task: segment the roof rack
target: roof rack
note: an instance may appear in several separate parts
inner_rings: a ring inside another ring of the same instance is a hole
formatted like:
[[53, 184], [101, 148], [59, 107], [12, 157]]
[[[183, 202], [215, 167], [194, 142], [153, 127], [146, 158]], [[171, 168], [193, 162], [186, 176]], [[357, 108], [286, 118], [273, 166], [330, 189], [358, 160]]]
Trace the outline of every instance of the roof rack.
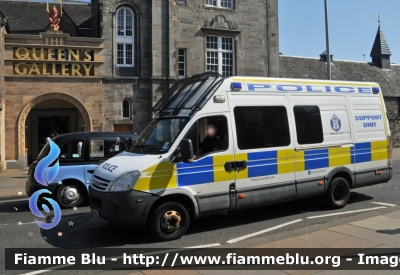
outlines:
[[161, 98], [153, 108], [153, 112], [162, 115], [176, 115], [181, 110], [191, 110], [190, 115], [194, 112], [202, 109], [207, 101], [214, 93], [222, 83], [224, 78], [219, 73], [213, 72], [200, 73], [189, 78], [183, 79], [175, 83], [166, 95]]

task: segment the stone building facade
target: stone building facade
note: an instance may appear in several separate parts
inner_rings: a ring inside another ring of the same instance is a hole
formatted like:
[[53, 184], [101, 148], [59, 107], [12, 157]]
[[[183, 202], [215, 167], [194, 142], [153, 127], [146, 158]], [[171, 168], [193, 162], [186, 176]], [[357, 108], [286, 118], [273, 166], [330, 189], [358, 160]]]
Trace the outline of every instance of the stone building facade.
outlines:
[[[132, 124], [132, 131], [140, 132], [151, 119], [151, 108], [177, 79], [206, 71], [215, 69], [225, 76], [234, 75], [277, 76], [279, 72], [278, 59], [278, 35], [277, 0], [252, 1], [248, 0], [171, 0], [167, 1], [129, 0], [92, 0], [93, 25], [99, 28], [94, 34], [105, 39], [103, 59], [104, 63], [103, 79], [105, 120], [104, 131], [114, 131], [118, 125]], [[132, 18], [129, 32], [132, 34], [133, 60], [131, 66], [120, 66], [117, 55], [119, 40], [125, 43], [119, 29], [121, 11], [125, 14], [122, 24], [126, 31], [126, 13], [131, 14]], [[131, 100], [133, 110], [131, 120], [121, 120], [121, 114], [114, 111], [125, 97]], [[213, 38], [214, 49], [208, 51]]]
[[7, 19], [4, 13], [0, 11], [0, 172], [2, 172], [6, 169], [5, 156], [6, 156], [5, 151], [5, 124], [3, 110], [5, 105], [4, 94], [4, 56], [4, 35], [8, 30]]
[[[38, 35], [8, 34], [4, 35], [4, 77], [5, 105], [3, 109], [5, 130], [5, 154], [8, 168], [23, 168], [25, 164], [32, 161], [46, 141], [46, 136], [76, 131], [103, 131], [103, 118], [102, 101], [103, 96], [102, 83], [102, 49], [103, 39], [93, 38], [70, 37], [66, 34], [61, 33], [46, 32]], [[70, 59], [74, 56], [74, 61]]]
[[50, 134], [79, 131], [133, 131], [139, 133], [152, 118], [152, 107], [176, 80], [209, 70], [217, 71], [223, 75], [279, 76], [277, 0], [170, 0], [166, 1], [146, 0], [92, 0], [90, 4], [68, 4], [66, 0], [63, 3], [63, 15], [58, 33], [48, 32], [49, 26], [45, 3], [0, 1], [0, 60], [0, 89], [0, 152], [0, 171], [6, 168], [23, 168], [34, 159]]

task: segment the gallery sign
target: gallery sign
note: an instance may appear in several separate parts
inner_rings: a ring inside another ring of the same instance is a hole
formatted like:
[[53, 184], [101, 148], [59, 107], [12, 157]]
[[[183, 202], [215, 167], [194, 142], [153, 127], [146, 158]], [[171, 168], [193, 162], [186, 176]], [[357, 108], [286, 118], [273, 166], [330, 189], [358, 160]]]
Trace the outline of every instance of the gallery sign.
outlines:
[[94, 59], [95, 53], [95, 49], [81, 46], [65, 46], [65, 38], [55, 37], [45, 37], [43, 45], [14, 45], [12, 49], [13, 71], [13, 75], [28, 76], [64, 76], [87, 77], [94, 76], [94, 64], [96, 63]]

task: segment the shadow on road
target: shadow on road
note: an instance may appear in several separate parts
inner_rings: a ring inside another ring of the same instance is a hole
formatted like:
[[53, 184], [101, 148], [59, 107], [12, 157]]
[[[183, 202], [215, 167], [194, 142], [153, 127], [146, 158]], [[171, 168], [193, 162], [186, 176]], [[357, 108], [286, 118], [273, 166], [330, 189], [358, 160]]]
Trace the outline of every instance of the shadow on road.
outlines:
[[[64, 215], [59, 225], [52, 229], [48, 230], [41, 230], [41, 233], [44, 239], [50, 244], [55, 247], [64, 248], [85, 248], [108, 247], [118, 247], [129, 244], [147, 244], [152, 242], [145, 229], [143, 228], [124, 228], [118, 227], [98, 218], [92, 217], [91, 214], [83, 214], [79, 216], [73, 215]], [[73, 221], [73, 225], [68, 224]], [[58, 236], [60, 232], [62, 235]]]
[[[30, 211], [29, 207], [29, 203], [27, 199], [23, 200], [21, 200], [9, 202], [1, 202], [0, 205], [0, 213], [8, 213], [21, 212], [25, 212]], [[16, 207], [19, 210], [15, 210]]]
[[[125, 245], [140, 244], [149, 244], [153, 242], [145, 228], [123, 228], [110, 224], [102, 219], [96, 218], [87, 213], [81, 213], [77, 215], [73, 213], [71, 214], [63, 215], [60, 224], [53, 229], [49, 230], [41, 230], [41, 233], [48, 243], [55, 247], [68, 248], [85, 248], [108, 247], [117, 247]], [[293, 216], [303, 213], [325, 212], [333, 210], [326, 207], [322, 197], [287, 202], [266, 206], [238, 211], [225, 215], [215, 215], [192, 221], [187, 234], [188, 235], [210, 231], [259, 222]], [[352, 192], [349, 204], [372, 200], [373, 198], [356, 192]], [[58, 232], [62, 232], [62, 236], [58, 236]], [[73, 221], [73, 225], [68, 223]]]
[[375, 232], [380, 233], [393, 235], [400, 234], [400, 227], [399, 229], [387, 230], [378, 230]]

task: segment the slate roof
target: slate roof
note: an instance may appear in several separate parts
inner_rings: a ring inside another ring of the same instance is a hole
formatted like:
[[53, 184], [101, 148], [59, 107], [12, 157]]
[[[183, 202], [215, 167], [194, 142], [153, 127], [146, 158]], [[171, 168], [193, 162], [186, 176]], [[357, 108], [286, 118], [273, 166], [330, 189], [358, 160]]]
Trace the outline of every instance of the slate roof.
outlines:
[[[332, 76], [332, 80], [353, 81], [377, 82], [381, 87], [383, 95], [389, 97], [400, 97], [400, 65], [391, 65], [391, 70], [383, 70], [372, 63], [362, 62], [347, 61], [333, 60], [333, 64], [331, 68]], [[323, 79], [326, 79], [327, 73], [326, 63], [316, 58], [295, 57], [282, 55], [279, 57], [280, 75], [281, 78]]]
[[391, 51], [390, 50], [387, 42], [380, 27], [379, 26], [372, 49], [370, 55], [371, 57], [377, 55], [391, 55]]
[[[46, 12], [46, 3], [14, 1], [0, 1], [0, 10], [8, 17], [8, 23], [11, 33], [26, 34], [39, 34], [39, 32], [44, 32], [49, 25], [48, 16]], [[63, 9], [64, 15], [67, 15], [74, 22], [76, 26], [80, 27], [91, 28], [91, 7], [87, 3], [79, 4], [69, 4], [63, 3]], [[50, 8], [55, 4], [58, 9], [59, 7], [59, 3], [48, 3]]]

